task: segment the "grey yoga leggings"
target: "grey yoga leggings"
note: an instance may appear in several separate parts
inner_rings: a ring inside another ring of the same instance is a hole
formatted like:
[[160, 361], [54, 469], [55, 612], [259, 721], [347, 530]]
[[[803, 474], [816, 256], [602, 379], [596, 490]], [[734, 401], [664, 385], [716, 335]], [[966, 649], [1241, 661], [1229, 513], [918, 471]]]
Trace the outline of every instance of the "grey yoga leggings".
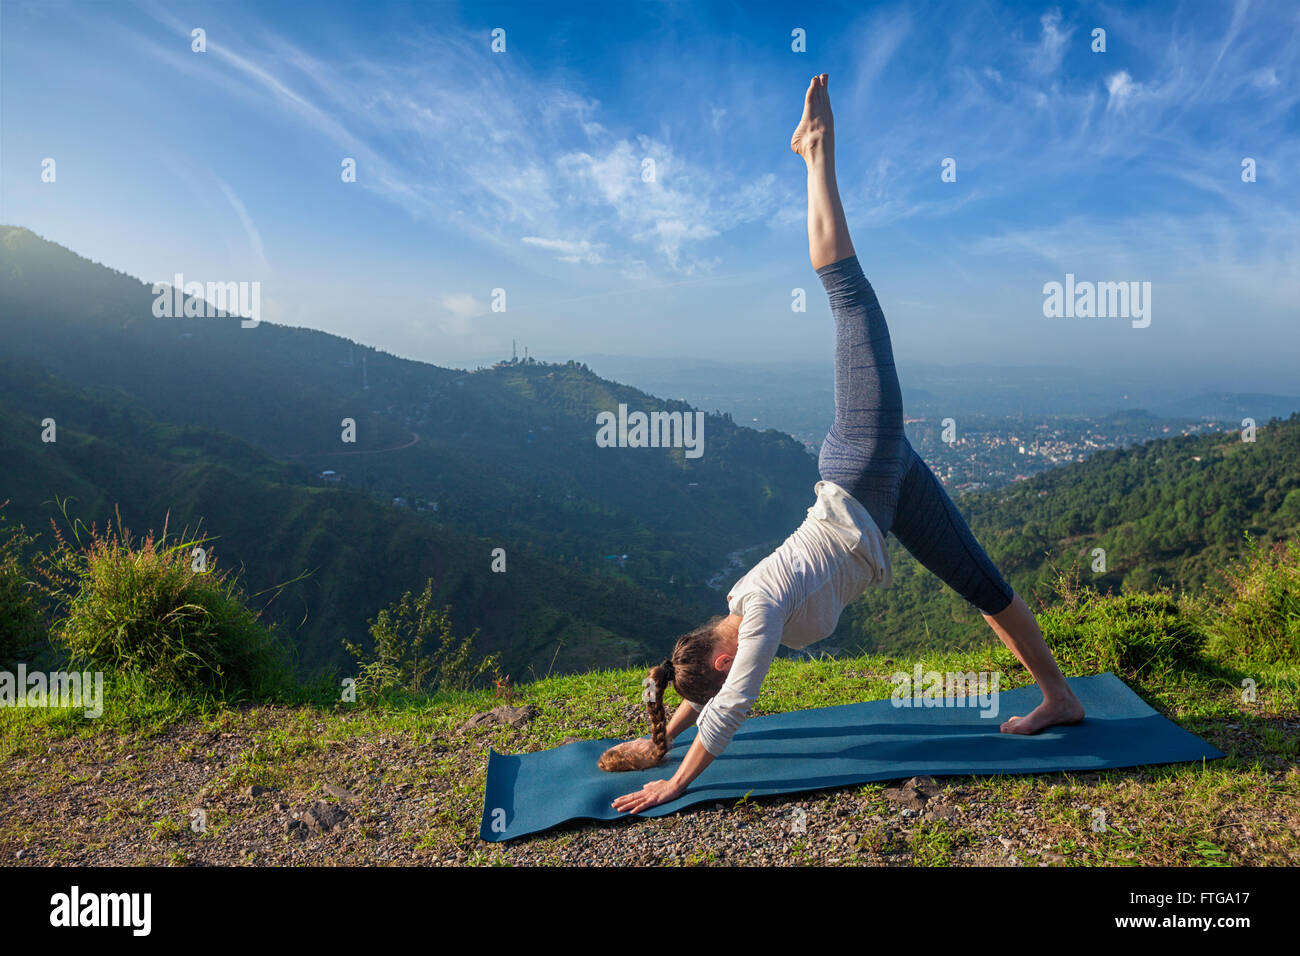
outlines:
[[929, 467], [912, 448], [904, 433], [902, 401], [888, 329], [874, 290], [865, 277], [855, 255], [816, 270], [829, 296], [836, 327], [835, 380], [835, 416], [818, 458], [821, 477], [844, 488], [867, 509], [883, 533], [892, 532], [913, 557], [983, 613], [996, 614], [1011, 604], [1013, 591], [974, 538], [969, 527]]

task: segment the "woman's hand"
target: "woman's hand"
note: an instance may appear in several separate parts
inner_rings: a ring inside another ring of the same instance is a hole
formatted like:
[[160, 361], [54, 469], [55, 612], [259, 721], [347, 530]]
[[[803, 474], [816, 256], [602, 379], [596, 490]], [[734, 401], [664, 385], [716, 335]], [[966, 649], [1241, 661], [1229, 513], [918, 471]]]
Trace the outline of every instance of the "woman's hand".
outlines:
[[676, 785], [670, 779], [647, 782], [640, 791], [621, 796], [612, 803], [612, 807], [619, 812], [639, 813], [654, 806], [672, 801], [683, 793], [686, 787]]

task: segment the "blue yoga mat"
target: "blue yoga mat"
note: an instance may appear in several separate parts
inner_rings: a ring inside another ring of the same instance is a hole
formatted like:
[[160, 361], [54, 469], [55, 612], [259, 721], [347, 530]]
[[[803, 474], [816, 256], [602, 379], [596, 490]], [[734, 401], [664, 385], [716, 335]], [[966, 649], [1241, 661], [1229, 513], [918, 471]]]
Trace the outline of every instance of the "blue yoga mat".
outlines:
[[[999, 726], [1010, 715], [1027, 713], [1043, 700], [1036, 685], [1000, 692], [996, 718], [982, 717], [977, 709], [958, 706], [898, 707], [889, 699], [749, 718], [729, 745], [678, 799], [649, 809], [638, 816], [656, 817], [676, 812], [696, 804], [758, 796], [804, 792], [921, 775], [1021, 774], [1104, 769], [1221, 758], [1225, 754], [1158, 714], [1112, 673], [1068, 680], [1088, 713], [1078, 725], [1051, 728], [1034, 736], [1001, 734]], [[616, 797], [639, 789], [647, 781], [672, 777], [697, 733], [693, 727], [677, 737], [666, 762], [650, 770], [614, 773], [599, 770], [596, 759], [618, 739], [576, 742], [548, 751], [511, 756], [490, 750], [480, 837], [495, 843], [535, 833], [574, 819], [611, 820], [626, 816], [609, 806]]]

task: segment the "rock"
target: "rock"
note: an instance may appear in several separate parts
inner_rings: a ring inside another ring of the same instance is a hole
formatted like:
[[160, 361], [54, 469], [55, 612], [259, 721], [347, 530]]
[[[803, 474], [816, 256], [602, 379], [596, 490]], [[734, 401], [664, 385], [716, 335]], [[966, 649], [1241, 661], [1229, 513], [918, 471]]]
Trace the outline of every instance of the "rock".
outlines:
[[16, 859], [24, 859], [28, 855], [26, 849], [19, 849], [16, 854]]
[[303, 816], [306, 825], [313, 830], [321, 832], [328, 832], [348, 820], [350, 816], [347, 811], [337, 805], [328, 803], [324, 801], [315, 801], [306, 811]]
[[1013, 846], [1013, 841], [1007, 837], [1003, 836], [999, 836], [998, 841], [1005, 849], [1010, 850]]
[[251, 785], [245, 789], [245, 795], [251, 798], [255, 798], [264, 794], [279, 789], [277, 788], [258, 785]]
[[936, 803], [928, 807], [924, 815], [927, 819], [935, 819], [950, 822], [955, 821], [959, 813], [957, 807], [950, 805]]
[[927, 798], [926, 794], [910, 786], [905, 786], [885, 789], [882, 793], [883, 797], [895, 805], [914, 810], [924, 809]]
[[341, 800], [355, 800], [359, 799], [358, 795], [347, 789], [338, 785], [328, 783], [323, 786], [323, 790], [327, 793]]
[[938, 787], [938, 783], [935, 778], [928, 776], [913, 776], [905, 785], [919, 790], [934, 789]]
[[536, 708], [527, 704], [517, 707], [506, 704], [502, 704], [490, 711], [475, 714], [461, 726], [460, 731], [465, 732], [495, 725], [507, 725], [522, 729], [538, 712]]
[[1042, 853], [1042, 858], [1046, 863], [1057, 864], [1065, 863], [1065, 856], [1058, 852], [1047, 850]]

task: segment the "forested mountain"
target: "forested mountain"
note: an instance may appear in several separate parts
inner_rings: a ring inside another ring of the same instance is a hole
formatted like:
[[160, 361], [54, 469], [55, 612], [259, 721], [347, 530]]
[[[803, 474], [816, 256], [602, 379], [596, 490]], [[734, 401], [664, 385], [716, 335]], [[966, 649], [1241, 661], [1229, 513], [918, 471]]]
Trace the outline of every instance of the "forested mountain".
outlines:
[[[612, 449], [595, 444], [596, 414], [626, 404], [634, 410], [692, 411], [598, 377], [581, 364], [508, 363], [469, 372], [401, 359], [325, 333], [263, 324], [247, 330], [234, 318], [155, 318], [150, 287], [17, 228], [0, 227], [0, 498], [9, 519], [46, 533], [55, 497], [73, 496], [72, 515], [104, 525], [117, 506], [132, 530], [202, 525], [223, 564], [242, 566], [250, 593], [311, 573], [279, 594], [269, 611], [294, 638], [304, 672], [342, 661], [341, 639], [357, 639], [378, 610], [432, 575], [461, 632], [481, 627], [480, 649], [499, 652], [515, 675], [627, 665], [665, 652], [676, 634], [723, 607], [722, 592], [705, 587], [733, 551], [780, 540], [801, 522], [817, 477], [815, 461], [789, 435], [739, 428], [727, 416], [707, 415], [704, 456], [690, 459], [682, 449]], [[1079, 566], [1084, 580], [1105, 590], [1173, 584], [1192, 589], [1214, 584], [1249, 535], [1266, 540], [1293, 537], [1300, 528], [1300, 415], [1261, 426], [1253, 443], [1234, 433], [1174, 438], [1104, 453], [1013, 485], [957, 499], [979, 539], [1022, 594], [1048, 598], [1057, 569]], [[982, 619], [891, 541], [896, 586], [867, 593], [846, 612], [834, 637], [818, 647], [908, 652], [990, 640]], [[492, 549], [506, 549], [507, 573], [491, 572]], [[344, 418], [357, 422], [356, 444], [339, 441]], [[40, 441], [45, 419], [56, 421], [58, 441]], [[1092, 571], [1095, 548], [1105, 549], [1105, 571]]]
[[[1079, 569], [1080, 579], [1107, 593], [1127, 589], [1145, 591], [1164, 584], [1195, 592], [1224, 584], [1221, 572], [1244, 552], [1246, 534], [1264, 543], [1300, 536], [1300, 413], [1259, 426], [1250, 442], [1239, 431], [1162, 439], [1125, 449], [1098, 452], [1085, 461], [1061, 467], [1007, 487], [968, 494], [956, 500], [980, 542], [1032, 608], [1034, 595], [1050, 599], [1057, 570]], [[962, 645], [989, 638], [983, 619], [918, 565], [890, 538], [896, 562], [895, 587], [886, 592], [869, 592], [845, 614], [837, 640], [848, 646], [895, 650]], [[1092, 570], [1103, 566], [1093, 551], [1104, 548], [1104, 570]]]
[[[483, 626], [483, 649], [503, 649], [506, 667], [533, 664], [564, 669], [615, 663], [663, 650], [677, 633], [721, 607], [721, 598], [702, 584], [732, 550], [781, 537], [801, 519], [811, 500], [816, 462], [789, 436], [737, 427], [727, 416], [706, 416], [702, 457], [686, 457], [685, 449], [598, 447], [596, 417], [602, 410], [693, 411], [599, 378], [581, 365], [509, 364], [468, 372], [401, 359], [325, 333], [270, 325], [242, 329], [237, 318], [156, 318], [152, 288], [15, 227], [0, 229], [0, 326], [6, 346], [0, 377], [6, 440], [0, 500], [12, 499], [6, 514], [36, 530], [46, 524], [54, 496], [76, 495], [76, 516], [103, 524], [117, 503], [136, 531], [159, 526], [169, 509], [173, 526], [203, 521], [224, 561], [243, 565], [252, 591], [313, 571], [311, 579], [280, 596], [285, 620], [307, 618], [295, 631], [306, 663], [334, 661], [343, 636], [356, 637], [377, 610], [433, 572], [461, 627]], [[490, 572], [491, 550], [506, 549], [507, 573]], [[42, 443], [40, 421], [54, 419], [59, 441]], [[343, 443], [341, 422], [356, 420], [356, 443]]]

